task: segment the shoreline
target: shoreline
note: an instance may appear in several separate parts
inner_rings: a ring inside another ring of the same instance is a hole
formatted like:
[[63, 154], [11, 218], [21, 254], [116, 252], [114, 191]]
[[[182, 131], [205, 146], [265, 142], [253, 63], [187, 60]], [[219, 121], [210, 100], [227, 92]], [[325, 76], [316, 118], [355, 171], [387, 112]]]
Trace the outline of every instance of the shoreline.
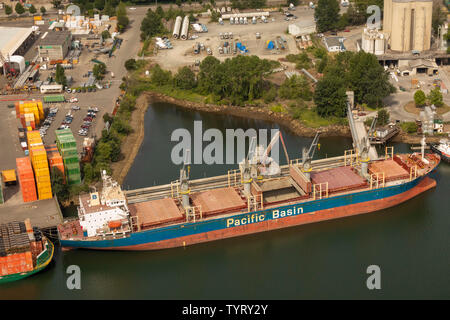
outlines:
[[[111, 164], [114, 179], [120, 184], [122, 184], [132, 165], [139, 151], [145, 136], [145, 114], [149, 106], [152, 101], [169, 103], [174, 104], [182, 108], [204, 112], [241, 117], [273, 122], [278, 124], [286, 128], [296, 135], [306, 137], [314, 137], [317, 131], [321, 130], [321, 135], [325, 137], [344, 137], [351, 138], [351, 133], [349, 127], [341, 125], [335, 125], [318, 128], [314, 128], [306, 127], [297, 120], [286, 114], [274, 112], [265, 108], [254, 107], [252, 106], [240, 107], [227, 105], [223, 106], [181, 100], [159, 93], [151, 91], [145, 91], [140, 94], [136, 100], [136, 108], [131, 115], [130, 126], [135, 129], [122, 141], [121, 152], [125, 157], [118, 161]], [[410, 135], [401, 131], [390, 141], [411, 144], [419, 144], [423, 136], [415, 135]], [[437, 143], [443, 137], [437, 136], [432, 137], [427, 137], [427, 142]]]

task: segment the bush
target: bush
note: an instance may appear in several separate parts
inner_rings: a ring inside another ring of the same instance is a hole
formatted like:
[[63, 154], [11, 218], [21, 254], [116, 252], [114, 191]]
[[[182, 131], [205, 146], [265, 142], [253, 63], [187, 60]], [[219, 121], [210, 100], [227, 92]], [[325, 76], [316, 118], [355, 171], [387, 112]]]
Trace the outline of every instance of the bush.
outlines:
[[414, 100], [416, 107], [420, 107], [424, 105], [425, 105], [426, 101], [426, 97], [425, 93], [421, 90], [419, 90], [415, 92], [414, 96]]
[[300, 98], [304, 100], [310, 101], [312, 97], [312, 93], [310, 89], [309, 84], [305, 77], [295, 75], [285, 80], [279, 90], [279, 94], [281, 98], [288, 99], [296, 99]]
[[174, 85], [179, 88], [181, 89], [188, 90], [192, 89], [197, 86], [196, 85], [196, 80], [194, 72], [188, 67], [187, 66], [182, 68], [178, 70], [178, 72], [174, 77]]
[[136, 60], [134, 59], [128, 59], [125, 63], [125, 67], [128, 71], [132, 70], [136, 70], [137, 68]]
[[265, 103], [269, 103], [274, 101], [276, 99], [277, 95], [277, 90], [273, 85], [271, 88], [263, 93], [263, 98]]
[[401, 124], [401, 129], [409, 134], [411, 134], [417, 132], [418, 127], [416, 123], [414, 122], [404, 122], [402, 123]]
[[170, 71], [166, 71], [162, 70], [160, 66], [158, 64], [153, 67], [151, 74], [151, 82], [155, 84], [160, 86], [168, 84], [171, 80], [171, 75]]

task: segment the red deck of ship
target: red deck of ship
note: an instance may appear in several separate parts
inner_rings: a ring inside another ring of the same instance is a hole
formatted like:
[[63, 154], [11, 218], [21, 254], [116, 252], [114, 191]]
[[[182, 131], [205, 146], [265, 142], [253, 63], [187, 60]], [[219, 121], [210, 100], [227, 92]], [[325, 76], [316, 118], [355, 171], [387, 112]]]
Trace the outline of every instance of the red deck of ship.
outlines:
[[79, 222], [79, 220], [74, 220], [76, 221], [70, 221], [66, 223], [58, 225], [57, 228], [62, 239], [75, 238], [79, 238], [83, 237], [83, 231]]
[[335, 192], [346, 190], [350, 190], [363, 187], [367, 185], [367, 182], [363, 178], [353, 171], [351, 167], [339, 167], [321, 171], [311, 173], [311, 179], [314, 184], [324, 183], [328, 182], [328, 190], [330, 193]]
[[369, 164], [369, 173], [373, 174], [378, 173], [384, 173], [385, 177], [385, 181], [390, 181], [409, 178], [409, 173], [402, 166], [392, 159], [387, 159], [389, 160], [376, 161]]
[[136, 203], [129, 205], [130, 215], [138, 217], [138, 222], [141, 226], [143, 228], [149, 227], [158, 224], [173, 222], [185, 219], [182, 213], [178, 207], [174, 199], [170, 198], [165, 198], [156, 200]]
[[222, 188], [204, 191], [195, 193], [190, 196], [194, 206], [201, 206], [202, 212], [204, 216], [220, 213], [231, 211], [236, 211], [247, 208], [247, 204], [245, 200], [243, 200], [235, 189], [231, 187], [225, 187], [227, 188]]

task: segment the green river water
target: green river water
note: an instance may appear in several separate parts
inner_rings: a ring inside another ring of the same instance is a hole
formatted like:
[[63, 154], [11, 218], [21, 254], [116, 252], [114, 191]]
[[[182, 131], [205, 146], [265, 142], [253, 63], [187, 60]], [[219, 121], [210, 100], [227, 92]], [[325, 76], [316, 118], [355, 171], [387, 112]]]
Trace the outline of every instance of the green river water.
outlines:
[[[54, 261], [46, 270], [28, 279], [0, 286], [0, 299], [315, 299], [339, 299], [450, 298], [450, 211], [450, 165], [442, 163], [432, 176], [438, 181], [437, 187], [401, 205], [374, 213], [207, 243], [183, 248], [144, 252], [108, 252], [81, 250], [69, 251], [57, 250]], [[264, 121], [188, 111], [169, 104], [155, 103], [148, 109], [145, 121], [146, 135], [140, 151], [123, 185], [126, 190], [167, 183], [178, 178], [180, 166], [172, 164], [170, 154], [175, 143], [170, 141], [171, 132], [178, 127], [192, 130], [195, 120], [203, 120], [203, 130], [211, 128], [222, 130], [229, 128], [280, 128], [276, 124]], [[343, 155], [344, 150], [351, 148], [351, 140], [347, 138], [322, 138], [315, 158]], [[285, 128], [281, 128], [290, 158], [300, 158], [302, 147], [309, 144], [312, 139], [294, 136]], [[191, 165], [191, 179], [226, 173], [228, 169], [236, 169], [238, 165]], [[371, 265], [378, 265], [381, 270], [381, 290], [368, 290], [366, 268]], [[81, 290], [68, 290], [66, 269], [71, 265], [78, 265], [81, 270]], [[395, 152], [408, 152], [408, 145], [394, 144]], [[280, 148], [282, 164], [286, 161]]]

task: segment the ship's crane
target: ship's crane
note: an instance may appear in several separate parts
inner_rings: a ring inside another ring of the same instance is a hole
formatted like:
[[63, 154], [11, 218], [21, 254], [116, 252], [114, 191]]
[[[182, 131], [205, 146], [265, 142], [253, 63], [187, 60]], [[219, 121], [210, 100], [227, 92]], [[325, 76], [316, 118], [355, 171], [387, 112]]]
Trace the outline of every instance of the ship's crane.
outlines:
[[374, 132], [377, 121], [377, 116], [375, 116], [372, 121], [368, 134], [369, 139], [373, 136], [373, 132]]
[[183, 165], [182, 169], [180, 169], [180, 177], [179, 181], [180, 185], [180, 192], [182, 199], [182, 206], [185, 208], [191, 207], [190, 206], [189, 196], [190, 192], [189, 180], [190, 168], [190, 149], [186, 149]]
[[[254, 165], [251, 161], [255, 153], [256, 145], [256, 137], [252, 137], [250, 141], [248, 152], [243, 164], [242, 171], [244, 189], [244, 193], [248, 196], [251, 194], [250, 187], [251, 189], [252, 175], [252, 170], [254, 175], [255, 173], [256, 169]], [[257, 176], [257, 171], [256, 174]]]
[[370, 145], [368, 134], [365, 129], [363, 121], [359, 119], [355, 120], [353, 116], [352, 110], [353, 100], [353, 92], [347, 92], [348, 97], [347, 102], [347, 115], [352, 136], [353, 140], [353, 146], [357, 151], [361, 164], [361, 169], [360, 173], [362, 177], [367, 177], [368, 173], [368, 162], [371, 160], [376, 160], [378, 156], [376, 149]]
[[302, 171], [305, 175], [309, 182], [310, 178], [310, 172], [312, 171], [312, 167], [311, 162], [318, 144], [319, 137], [320, 133], [318, 132], [317, 132], [308, 150], [305, 146], [302, 150]]

